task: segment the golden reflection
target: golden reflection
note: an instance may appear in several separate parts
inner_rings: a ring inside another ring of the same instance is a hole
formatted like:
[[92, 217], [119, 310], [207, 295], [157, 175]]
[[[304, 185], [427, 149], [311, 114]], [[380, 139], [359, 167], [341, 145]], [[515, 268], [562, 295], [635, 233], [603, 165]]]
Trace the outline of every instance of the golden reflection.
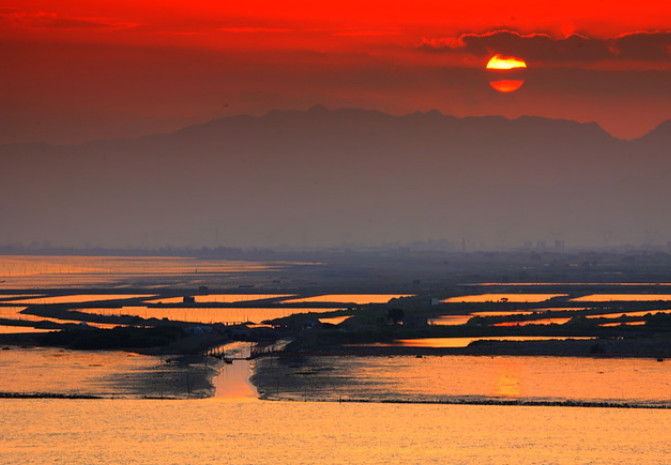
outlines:
[[323, 324], [327, 324], [338, 325], [352, 317], [348, 315], [349, 316], [343, 316], [324, 318], [319, 318], [319, 322]]
[[4, 280], [7, 286], [13, 289], [62, 288], [73, 286], [92, 285], [107, 283], [115, 283], [140, 276], [194, 276], [194, 282], [198, 280], [199, 273], [237, 273], [278, 270], [290, 264], [311, 265], [318, 266], [320, 263], [274, 262], [260, 262], [236, 260], [204, 260], [186, 257], [127, 257], [105, 256], [2, 256], [0, 260], [0, 280]]
[[58, 256], [47, 257], [33, 256], [6, 256], [0, 258], [0, 276], [6, 277], [29, 276], [44, 274], [63, 274], [84, 273], [98, 272], [102, 269], [96, 266], [92, 266], [92, 262], [86, 263], [86, 257]]
[[646, 324], [646, 322], [644, 321], [630, 321], [626, 322], [622, 322], [604, 323], [599, 325], [599, 326], [603, 327], [607, 327], [628, 326], [642, 326]]
[[490, 337], [468, 337], [434, 338], [401, 339], [390, 343], [354, 344], [351, 345], [362, 346], [395, 347], [393, 346], [412, 347], [437, 348], [463, 348], [476, 341], [509, 341], [513, 342], [534, 341], [563, 340], [571, 339], [578, 340], [585, 340], [596, 339], [593, 337], [558, 337], [536, 336], [492, 336]]
[[493, 391], [496, 396], [509, 397], [519, 397], [523, 395], [523, 391], [521, 385], [524, 367], [520, 359], [504, 357], [494, 359], [495, 368], [496, 372], [493, 379]]
[[311, 297], [285, 300], [282, 302], [287, 303], [323, 303], [356, 304], [362, 305], [372, 303], [386, 303], [395, 298], [410, 297], [413, 295], [405, 294], [332, 294], [330, 295], [323, 295]]
[[442, 300], [445, 303], [473, 303], [502, 302], [527, 303], [543, 302], [552, 298], [568, 296], [565, 294], [518, 294], [496, 293], [489, 293], [491, 294], [470, 295], [453, 297]]
[[[71, 323], [71, 321], [62, 320], [35, 315], [20, 313], [28, 307], [0, 307], [0, 318], [5, 319], [29, 322], [49, 322], [61, 324], [66, 323]], [[35, 328], [31, 326], [21, 326], [5, 325], [0, 327], [0, 332], [7, 334], [10, 333], [29, 333], [36, 332], [53, 331], [53, 329], [44, 330]]]
[[593, 294], [572, 299], [572, 301], [581, 302], [598, 302], [621, 301], [667, 301], [671, 300], [671, 294]]
[[586, 307], [548, 307], [544, 308], [540, 308], [535, 311], [551, 312], [562, 311], [562, 312], [567, 311], [581, 311], [586, 309]]
[[81, 322], [80, 325], [92, 327], [102, 329], [112, 329], [120, 326], [125, 327], [128, 325], [124, 325], [113, 323], [108, 323], [86, 322]]
[[143, 306], [125, 306], [120, 308], [98, 308], [80, 309], [80, 311], [93, 314], [121, 316], [125, 315], [136, 316], [146, 319], [153, 318], [209, 324], [240, 324], [248, 322], [259, 324], [266, 320], [286, 317], [298, 313], [320, 313], [331, 312], [332, 308], [249, 308], [245, 307], [237, 308], [205, 308], [199, 307], [159, 308]]
[[19, 313], [28, 307], [21, 306], [9, 306], [5, 307], [0, 305], [0, 318], [17, 319], [24, 317], [32, 317], [32, 315], [26, 315]]
[[249, 270], [254, 271], [270, 269], [282, 264], [236, 260], [202, 260], [186, 257], [153, 257], [149, 256], [139, 257], [97, 256], [5, 256], [0, 259], [0, 276], [19, 276], [49, 274], [69, 274], [92, 273], [121, 274], [131, 273], [136, 274], [175, 274], [201, 272], [236, 272]]
[[511, 312], [507, 311], [484, 311], [480, 312], [473, 312], [472, 315], [475, 316], [487, 317], [490, 316], [506, 316], [525, 315], [529, 315], [535, 313], [532, 311], [515, 311]]
[[[327, 400], [350, 399], [354, 398], [374, 401], [395, 400], [407, 401], [418, 400], [431, 401], [490, 400], [499, 399], [503, 396], [532, 401], [553, 401], [610, 402], [622, 404], [656, 405], [671, 406], [669, 391], [671, 384], [671, 372], [665, 364], [652, 359], [633, 359], [570, 357], [496, 356], [434, 356], [426, 355], [420, 358], [413, 356], [375, 357], [313, 357], [301, 369], [315, 376], [299, 376], [291, 389], [275, 388], [274, 382], [263, 386], [264, 393], [272, 395], [278, 389], [282, 399], [304, 400], [305, 396]], [[275, 363], [279, 375], [288, 374], [275, 359], [258, 359], [254, 362], [259, 369], [272, 370]], [[294, 373], [295, 369], [289, 367], [288, 372]], [[347, 382], [342, 384], [343, 376]]]
[[[14, 320], [33, 322], [48, 322], [60, 324], [73, 324], [73, 320], [68, 320], [56, 318], [52, 318], [24, 313], [20, 313], [28, 307], [0, 307], [0, 318]], [[0, 326], [0, 332], [5, 333], [12, 333], [53, 331], [56, 329], [48, 329], [44, 330], [26, 326], [17, 326], [7, 325], [5, 326]], [[121, 325], [117, 324], [99, 323], [87, 322], [83, 322], [79, 324], [99, 328], [110, 329]]]
[[467, 315], [443, 315], [439, 317], [428, 319], [427, 322], [429, 325], [442, 326], [454, 326], [466, 324], [473, 316], [469, 314]]
[[151, 297], [151, 294], [108, 294], [104, 295], [94, 294], [80, 294], [76, 295], [56, 296], [48, 297], [44, 297], [7, 301], [7, 303], [32, 304], [46, 304], [69, 303], [76, 303], [100, 301], [133, 299], [136, 298]]
[[624, 312], [611, 313], [605, 314], [596, 314], [587, 316], [587, 318], [619, 318], [624, 316], [629, 317], [643, 317], [649, 314], [653, 315], [658, 314], [667, 314], [671, 313], [671, 310], [667, 311], [656, 311], [648, 310], [646, 311]]
[[554, 324], [561, 325], [567, 323], [571, 319], [567, 317], [562, 318], [545, 318], [532, 320], [503, 322], [494, 324], [491, 326], [504, 327], [520, 326], [539, 325], [547, 325]]
[[160, 358], [115, 351], [74, 351], [52, 348], [27, 348], [11, 347], [10, 350], [0, 350], [0, 365], [12, 373], [12, 376], [3, 377], [1, 391], [10, 392], [72, 394], [86, 394], [122, 397], [129, 392], [123, 384], [117, 385], [108, 380], [120, 380], [132, 373], [138, 373], [142, 370], [161, 370], [166, 366]]
[[[292, 296], [292, 294], [210, 294], [208, 295], [196, 295], [192, 296], [196, 303], [231, 303], [270, 299], [287, 298]], [[176, 296], [178, 297], [162, 298], [144, 301], [149, 304], [160, 303], [166, 304], [181, 303], [184, 301], [184, 296]]]
[[278, 465], [409, 464], [413, 465], [464, 464], [528, 465], [532, 464], [651, 465], [668, 463], [668, 432], [671, 427], [671, 415], [666, 411], [639, 409], [605, 409], [509, 406], [431, 405], [360, 403], [284, 402], [231, 403], [212, 400], [161, 401], [157, 400], [88, 400], [83, 402], [67, 400], [1, 400], [3, 420], [0, 424], [3, 464], [79, 464], [84, 463], [138, 465], [171, 464], [228, 465], [269, 464]]
[[212, 383], [215, 388], [215, 398], [222, 400], [241, 402], [239, 401], [258, 401], [258, 393], [256, 389], [249, 381], [250, 371], [250, 361], [246, 360], [236, 360], [229, 364], [222, 364], [219, 368], [219, 374], [213, 378]]

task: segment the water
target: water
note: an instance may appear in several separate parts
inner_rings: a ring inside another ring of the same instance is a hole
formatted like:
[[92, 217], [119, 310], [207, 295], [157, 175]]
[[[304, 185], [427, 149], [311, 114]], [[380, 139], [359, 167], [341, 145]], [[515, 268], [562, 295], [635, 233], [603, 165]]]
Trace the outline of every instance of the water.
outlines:
[[511, 341], [515, 342], [532, 341], [570, 340], [586, 340], [597, 339], [593, 337], [576, 337], [572, 336], [562, 337], [532, 336], [488, 336], [486, 337], [461, 337], [427, 338], [402, 339], [391, 342], [384, 342], [361, 344], [352, 344], [349, 346], [366, 347], [414, 347], [437, 348], [464, 348], [477, 341]]
[[[0, 352], [2, 384], [25, 390], [70, 392], [74, 390], [113, 394], [117, 399], [0, 399], [0, 448], [2, 465], [97, 463], [102, 465], [265, 464], [289, 465], [398, 464], [595, 465], [666, 464], [671, 450], [668, 439], [671, 417], [668, 410], [521, 406], [303, 402], [302, 391], [297, 397], [301, 402], [259, 401], [247, 378], [250, 362], [238, 361], [223, 367], [213, 381], [218, 390], [216, 398], [193, 400], [142, 400], [137, 389], [132, 398], [127, 377], [149, 372], [161, 372], [166, 364], [159, 358], [112, 352], [70, 352], [59, 349], [13, 349]], [[366, 357], [358, 358], [327, 358], [334, 374], [349, 373], [348, 385], [328, 386], [332, 397], [347, 397], [348, 390], [380, 394], [384, 389], [414, 399], [438, 393], [503, 396], [507, 398], [548, 396], [653, 399], [670, 397], [671, 385], [662, 381], [670, 377], [667, 364], [646, 360], [503, 357]], [[295, 370], [310, 371], [312, 366], [304, 363]], [[253, 363], [274, 363], [270, 357]], [[230, 350], [245, 350], [243, 344]], [[546, 391], [554, 385], [555, 394]]]
[[216, 374], [217, 362], [213, 360], [204, 362], [198, 360], [188, 363], [178, 361], [166, 356], [158, 357], [120, 351], [72, 351], [59, 348], [21, 348], [12, 346], [0, 351], [0, 393], [29, 395], [42, 394], [64, 396], [89, 396], [115, 398], [134, 398], [155, 397], [178, 398], [211, 396], [213, 392], [208, 380]]
[[[228, 260], [205, 260], [187, 257], [128, 257], [106, 256], [0, 256], [0, 280], [6, 288], [15, 289], [58, 288], [92, 286], [121, 287], [140, 284], [146, 287], [173, 287], [178, 286], [197, 287], [209, 278], [215, 277], [215, 283], [238, 274], [265, 272], [275, 272], [299, 263]], [[299, 264], [304, 267], [312, 264]]]
[[[195, 303], [225, 303], [246, 302], [258, 300], [266, 300], [270, 299], [277, 300], [280, 298], [287, 298], [292, 296], [289, 294], [209, 294], [205, 295], [192, 295]], [[154, 299], [145, 301], [145, 303], [151, 303], [176, 304], [183, 303], [184, 300], [184, 296], [177, 296], [179, 297], [174, 297]]]
[[600, 404], [623, 406], [654, 406], [671, 408], [671, 370], [668, 362], [659, 362], [652, 359], [499, 356], [432, 356], [354, 357], [350, 356], [334, 357], [311, 356], [298, 359], [266, 358], [255, 360], [256, 372], [253, 379], [263, 398], [293, 400], [428, 402], [499, 402], [541, 404], [553, 403], [589, 405]]
[[507, 293], [491, 293], [489, 294], [470, 295], [451, 297], [441, 301], [445, 303], [476, 303], [499, 302], [513, 302], [517, 303], [530, 302], [536, 303], [541, 302], [558, 297], [565, 297], [567, 294], [551, 294]]
[[542, 325], [550, 325], [552, 324], [561, 325], [565, 324], [571, 320], [571, 318], [566, 317], [562, 318], [544, 318], [532, 320], [518, 321], [509, 321], [495, 324], [491, 325], [497, 327], [516, 326]]
[[401, 464], [422, 465], [552, 465], [596, 465], [667, 464], [670, 451], [668, 440], [671, 418], [667, 411], [643, 410], [503, 406], [353, 404], [299, 402], [234, 402], [216, 399], [191, 401], [117, 400], [30, 400], [0, 400], [0, 447], [3, 465], [57, 464], [198, 465], [239, 465], [262, 464], [285, 465]]
[[92, 314], [109, 315], [115, 316], [122, 315], [138, 316], [145, 319], [152, 318], [160, 319], [167, 318], [174, 321], [183, 321], [206, 324], [220, 323], [225, 324], [238, 324], [246, 322], [257, 324], [267, 320], [285, 317], [295, 314], [308, 312], [319, 313], [333, 312], [334, 308], [284, 308], [273, 307], [267, 308], [263, 307], [255, 308], [251, 307], [231, 308], [212, 308], [184, 307], [164, 308], [140, 306], [128, 306], [119, 308], [101, 308], [79, 309], [77, 310]]
[[671, 294], [593, 294], [591, 295], [584, 296], [577, 298], [571, 299], [571, 301], [580, 302], [602, 302], [621, 301], [636, 302], [659, 301], [667, 301], [671, 300]]
[[[528, 399], [599, 400], [640, 405], [667, 405], [671, 397], [669, 364], [646, 360], [503, 357], [376, 357], [318, 359], [284, 367], [291, 376], [270, 379], [265, 385], [298, 402], [257, 400], [257, 389], [248, 382], [249, 362], [237, 361], [230, 365], [179, 364], [162, 357], [150, 357], [120, 352], [71, 352], [58, 349], [13, 349], [0, 352], [0, 391], [23, 393], [43, 392], [70, 395], [102, 395], [106, 399], [0, 399], [0, 461], [2, 465], [56, 464], [147, 465], [218, 464], [337, 465], [349, 464], [548, 465], [594, 465], [667, 464], [671, 450], [668, 439], [671, 417], [668, 410], [645, 409], [365, 403], [338, 403], [340, 399], [386, 400]], [[173, 285], [175, 276], [190, 275], [182, 284], [192, 290], [204, 273], [238, 273], [272, 269], [278, 265], [157, 258], [75, 257], [6, 257], [0, 260], [0, 275], [8, 288], [63, 287], [114, 283], [120, 287], [147, 279], [148, 286]], [[211, 380], [216, 390], [214, 398], [193, 400], [184, 397], [211, 394], [198, 380], [207, 380], [216, 367], [220, 373]], [[278, 364], [270, 358], [254, 361], [257, 371], [267, 362], [271, 378]], [[179, 400], [147, 400], [144, 396], [167, 396]], [[13, 316], [18, 308], [7, 306], [2, 311]], [[317, 397], [335, 402], [303, 402]], [[3, 301], [13, 300], [14, 296], [2, 294]]]
[[118, 300], [135, 299], [145, 297], [152, 297], [148, 294], [75, 294], [77, 295], [72, 295], [45, 297], [41, 297], [6, 301], [6, 303], [13, 304], [19, 304], [23, 305], [32, 304], [40, 304], [79, 303]]
[[393, 299], [413, 296], [408, 294], [334, 294], [330, 295], [322, 295], [310, 297], [290, 299], [284, 300], [284, 303], [321, 303], [358, 304], [360, 305], [374, 303], [386, 303]]

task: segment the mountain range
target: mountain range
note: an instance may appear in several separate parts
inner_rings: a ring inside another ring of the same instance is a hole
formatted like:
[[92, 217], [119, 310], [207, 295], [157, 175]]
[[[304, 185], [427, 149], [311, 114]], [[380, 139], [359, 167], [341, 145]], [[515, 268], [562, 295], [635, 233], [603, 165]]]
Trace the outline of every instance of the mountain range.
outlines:
[[0, 146], [0, 215], [0, 243], [47, 243], [72, 246], [287, 246], [304, 247], [394, 243], [441, 239], [470, 248], [513, 248], [529, 242], [553, 244], [557, 240], [571, 246], [630, 244], [666, 244], [671, 238], [671, 219], [665, 204], [671, 197], [671, 120], [641, 138], [629, 141], [614, 138], [595, 124], [535, 117], [506, 118], [494, 116], [458, 118], [433, 111], [398, 116], [360, 109], [329, 110], [317, 105], [306, 111], [274, 111], [262, 116], [232, 116], [171, 133], [130, 140], [99, 141], [77, 146], [35, 144]]

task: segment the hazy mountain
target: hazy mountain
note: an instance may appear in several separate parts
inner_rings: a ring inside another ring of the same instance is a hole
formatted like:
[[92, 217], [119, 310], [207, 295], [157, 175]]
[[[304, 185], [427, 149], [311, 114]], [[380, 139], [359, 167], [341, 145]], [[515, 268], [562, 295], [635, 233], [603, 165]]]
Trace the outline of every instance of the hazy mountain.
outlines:
[[433, 112], [396, 116], [365, 110], [328, 110], [318, 105], [307, 111], [276, 111], [261, 117], [240, 116], [225, 118], [172, 133], [131, 140], [96, 142], [81, 146], [18, 145], [0, 147], [3, 168], [0, 177], [0, 243], [50, 241], [54, 244], [125, 246], [201, 245], [262, 246], [285, 244], [301, 246], [396, 242], [430, 239], [467, 240], [469, 247], [519, 246], [525, 241], [565, 239], [567, 246], [671, 240], [671, 220], [664, 207], [669, 194], [671, 122], [663, 124], [644, 138], [629, 142], [613, 138], [596, 125], [533, 117], [510, 120], [500, 117], [457, 118]]

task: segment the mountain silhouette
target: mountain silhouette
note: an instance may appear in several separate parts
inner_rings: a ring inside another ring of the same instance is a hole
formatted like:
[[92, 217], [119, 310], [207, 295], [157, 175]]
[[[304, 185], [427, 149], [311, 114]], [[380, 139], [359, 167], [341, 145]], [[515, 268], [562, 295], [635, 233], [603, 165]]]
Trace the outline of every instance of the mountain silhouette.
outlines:
[[512, 120], [496, 116], [458, 118], [431, 111], [398, 116], [360, 109], [329, 110], [319, 105], [305, 111], [273, 111], [263, 116], [233, 116], [186, 128], [173, 133], [128, 140], [100, 141], [78, 146], [51, 146], [44, 143], [0, 146], [4, 166], [0, 178], [1, 243], [45, 241], [61, 245], [143, 246], [188, 245], [273, 246], [277, 245], [308, 246], [393, 243], [442, 238], [459, 244], [464, 237], [475, 247], [515, 247], [525, 242], [564, 240], [569, 246], [661, 242], [671, 239], [671, 219], [664, 214], [664, 203], [671, 193], [666, 181], [670, 170], [671, 121], [663, 124], [646, 136], [630, 142], [614, 138], [595, 124], [526, 116]]

